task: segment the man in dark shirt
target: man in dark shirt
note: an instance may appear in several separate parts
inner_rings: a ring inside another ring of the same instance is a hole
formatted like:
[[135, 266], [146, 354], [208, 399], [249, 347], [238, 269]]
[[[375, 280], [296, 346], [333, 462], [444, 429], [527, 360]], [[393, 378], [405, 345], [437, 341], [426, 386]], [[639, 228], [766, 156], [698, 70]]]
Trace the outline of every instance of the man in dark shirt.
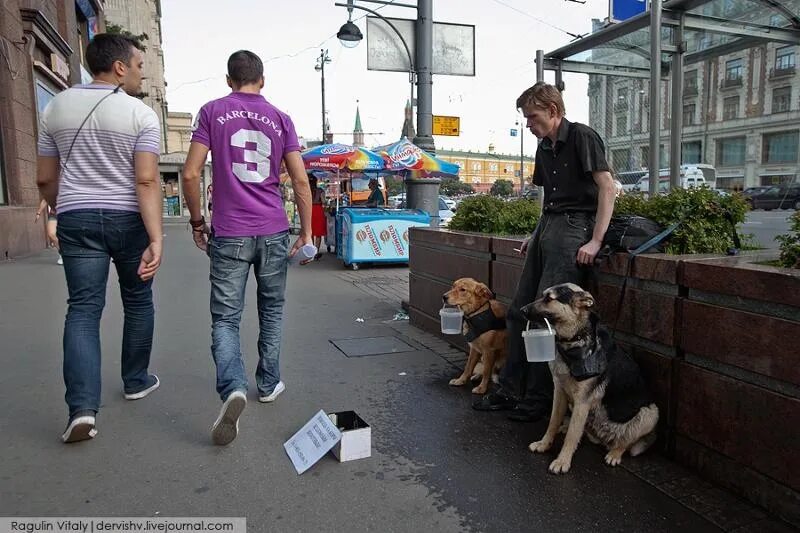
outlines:
[[522, 110], [530, 130], [541, 142], [536, 153], [533, 183], [544, 188], [544, 204], [542, 217], [532, 235], [520, 248], [526, 258], [515, 296], [508, 310], [507, 319], [509, 351], [507, 362], [501, 373], [499, 388], [473, 404], [474, 409], [484, 411], [511, 410], [509, 418], [519, 421], [535, 421], [550, 414], [553, 386], [548, 363], [528, 363], [521, 334], [527, 323], [519, 309], [536, 299], [549, 287], [560, 283], [571, 282], [585, 287], [592, 264], [600, 248], [613, 211], [615, 196], [615, 187], [605, 156], [604, 144], [597, 133], [586, 125], [567, 121], [561, 93], [553, 86], [540, 81], [517, 98], [517, 107]]

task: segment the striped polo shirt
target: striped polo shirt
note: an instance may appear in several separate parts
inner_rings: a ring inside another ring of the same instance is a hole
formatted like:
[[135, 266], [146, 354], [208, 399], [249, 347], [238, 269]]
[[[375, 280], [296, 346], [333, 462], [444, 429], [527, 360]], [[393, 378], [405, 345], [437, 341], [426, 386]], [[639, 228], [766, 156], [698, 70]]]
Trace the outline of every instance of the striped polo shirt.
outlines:
[[80, 125], [98, 102], [116, 88], [112, 85], [96, 83], [76, 86], [57, 94], [46, 107], [40, 117], [38, 152], [40, 156], [59, 157], [61, 166], [57, 207], [59, 213], [80, 209], [109, 209], [139, 212], [135, 185], [134, 152], [149, 152], [160, 154], [160, 126], [156, 113], [141, 101], [128, 95], [122, 90], [108, 96], [94, 111], [80, 130]]

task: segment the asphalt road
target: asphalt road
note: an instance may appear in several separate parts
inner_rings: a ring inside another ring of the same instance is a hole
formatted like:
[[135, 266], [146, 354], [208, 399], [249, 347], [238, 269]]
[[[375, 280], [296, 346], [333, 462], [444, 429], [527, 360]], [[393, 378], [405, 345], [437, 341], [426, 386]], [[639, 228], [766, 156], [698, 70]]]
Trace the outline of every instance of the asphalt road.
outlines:
[[788, 219], [796, 212], [792, 210], [774, 210], [770, 211], [758, 210], [748, 212], [746, 221], [740, 227], [740, 232], [746, 234], [753, 234], [757, 242], [765, 248], [778, 248], [779, 243], [773, 239], [777, 235], [784, 234], [788, 232], [790, 225]]

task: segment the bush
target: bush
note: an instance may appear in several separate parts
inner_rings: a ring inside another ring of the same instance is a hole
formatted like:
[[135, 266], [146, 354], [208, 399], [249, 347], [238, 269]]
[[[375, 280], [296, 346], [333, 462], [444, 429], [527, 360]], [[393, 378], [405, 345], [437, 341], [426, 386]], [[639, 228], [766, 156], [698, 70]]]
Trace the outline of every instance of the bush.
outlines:
[[780, 242], [780, 262], [782, 266], [790, 268], [800, 268], [800, 211], [798, 211], [789, 219], [791, 224], [789, 233], [775, 237], [776, 240]]
[[449, 197], [474, 193], [474, 188], [469, 183], [462, 182], [457, 179], [443, 179], [440, 186], [440, 193]]
[[725, 253], [734, 246], [731, 224], [736, 225], [743, 223], [749, 206], [740, 194], [724, 195], [706, 187], [701, 188], [675, 189], [666, 194], [648, 198], [638, 195], [625, 195], [617, 199], [615, 207], [615, 214], [632, 214], [647, 217], [666, 227], [682, 219], [684, 223], [673, 233], [666, 246], [666, 252], [672, 254]]
[[520, 199], [508, 202], [486, 195], [464, 198], [449, 225], [449, 229], [503, 235], [522, 235], [531, 233], [535, 227], [540, 217], [540, 210], [537, 202], [524, 199]]

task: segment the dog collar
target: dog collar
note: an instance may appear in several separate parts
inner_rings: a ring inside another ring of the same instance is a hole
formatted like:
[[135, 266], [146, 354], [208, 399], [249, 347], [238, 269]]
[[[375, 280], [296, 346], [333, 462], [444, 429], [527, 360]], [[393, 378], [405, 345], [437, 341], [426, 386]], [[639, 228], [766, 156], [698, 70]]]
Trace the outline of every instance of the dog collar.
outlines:
[[485, 332], [493, 330], [501, 330], [506, 328], [506, 323], [505, 319], [496, 317], [490, 306], [485, 311], [469, 316], [465, 316], [464, 321], [470, 326], [464, 337], [467, 342], [472, 342]]

